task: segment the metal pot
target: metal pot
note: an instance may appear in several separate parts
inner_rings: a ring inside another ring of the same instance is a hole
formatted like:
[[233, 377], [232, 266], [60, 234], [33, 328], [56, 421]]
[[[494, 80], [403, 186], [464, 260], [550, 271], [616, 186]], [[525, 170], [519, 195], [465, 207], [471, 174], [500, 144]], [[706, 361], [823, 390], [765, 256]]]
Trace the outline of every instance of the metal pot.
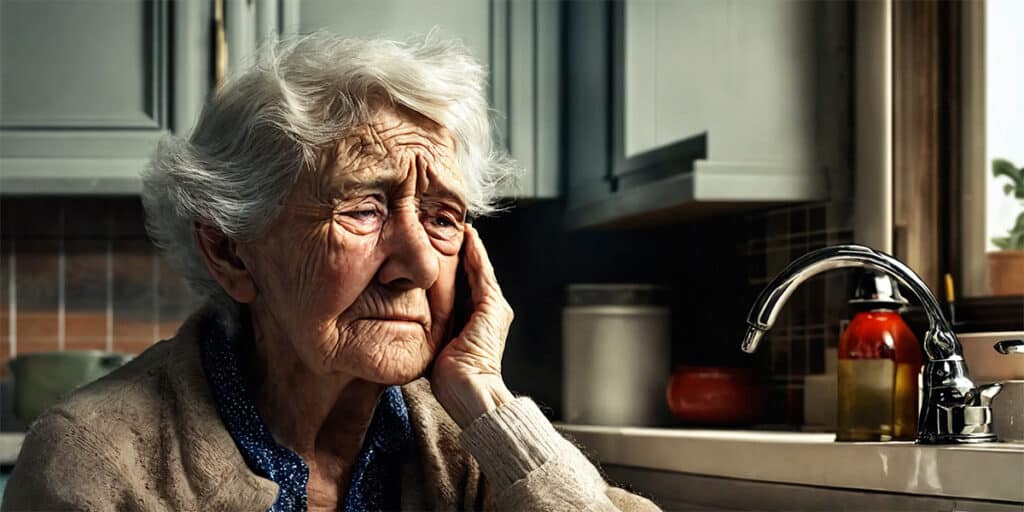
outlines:
[[23, 354], [9, 361], [8, 365], [14, 377], [14, 413], [27, 425], [45, 410], [56, 403], [67, 394], [80, 386], [98, 379], [131, 359], [132, 355], [99, 351], [68, 351], [64, 352], [47, 352]]

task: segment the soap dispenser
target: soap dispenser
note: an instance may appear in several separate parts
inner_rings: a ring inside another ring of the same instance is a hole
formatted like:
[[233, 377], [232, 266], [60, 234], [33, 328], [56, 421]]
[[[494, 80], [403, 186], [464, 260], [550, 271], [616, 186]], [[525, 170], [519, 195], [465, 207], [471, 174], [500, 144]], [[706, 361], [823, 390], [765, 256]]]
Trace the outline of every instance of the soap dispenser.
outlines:
[[855, 314], [840, 340], [838, 351], [837, 441], [869, 441], [914, 440], [916, 435], [919, 397], [919, 377], [922, 361], [920, 344], [898, 312], [907, 302], [901, 295], [895, 282], [886, 275], [865, 271], [858, 276], [853, 299], [849, 303]]

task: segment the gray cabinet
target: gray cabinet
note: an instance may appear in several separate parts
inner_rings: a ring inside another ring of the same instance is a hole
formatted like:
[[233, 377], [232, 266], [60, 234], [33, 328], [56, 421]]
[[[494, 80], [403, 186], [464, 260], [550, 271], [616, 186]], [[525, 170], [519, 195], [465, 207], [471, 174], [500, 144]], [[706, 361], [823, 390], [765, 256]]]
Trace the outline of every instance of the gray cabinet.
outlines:
[[384, 37], [400, 39], [437, 30], [442, 37], [457, 38], [490, 70], [490, 103], [496, 111], [496, 135], [526, 171], [518, 187], [502, 190], [502, 196], [532, 198], [555, 197], [559, 192], [559, 91], [561, 3], [555, 0], [434, 0], [427, 2], [415, 0], [300, 0], [295, 7], [297, 22], [293, 30], [303, 33], [321, 29], [356, 37]]
[[567, 89], [568, 155], [570, 224], [578, 226], [629, 225], [761, 207], [774, 204], [825, 199], [828, 195], [827, 167], [837, 165], [829, 150], [848, 135], [849, 118], [836, 117], [848, 100], [848, 88], [840, 85], [849, 78], [843, 35], [820, 30], [826, 18], [847, 17], [848, 6], [793, 0], [626, 0], [614, 2], [569, 2], [567, 9]]
[[93, 0], [86, 2], [50, 0], [3, 0], [0, 6], [0, 193], [9, 194], [136, 193], [139, 175], [161, 134], [191, 127], [205, 97], [207, 89], [209, 10], [201, 2], [158, 0]]
[[602, 469], [609, 480], [650, 498], [665, 510], [728, 510], [785, 511], [801, 510], [810, 511], [922, 511], [953, 512], [958, 511], [1019, 512], [1024, 504], [935, 496], [928, 496], [787, 484], [764, 481], [743, 480], [655, 470], [629, 466], [603, 465]]
[[[0, 5], [0, 194], [133, 194], [139, 192], [139, 176], [161, 135], [189, 132], [212, 86], [213, 36], [214, 1], [197, 0], [91, 0], [85, 3], [65, 0], [1, 0]], [[437, 28], [443, 36], [460, 38], [491, 71], [491, 102], [496, 111], [496, 134], [526, 171], [518, 187], [502, 190], [503, 196], [531, 198], [554, 197], [559, 194], [559, 44], [561, 5], [557, 0], [347, 0], [224, 0], [228, 74], [242, 68], [259, 44], [275, 32], [300, 33], [323, 29], [354, 36], [403, 38]]]

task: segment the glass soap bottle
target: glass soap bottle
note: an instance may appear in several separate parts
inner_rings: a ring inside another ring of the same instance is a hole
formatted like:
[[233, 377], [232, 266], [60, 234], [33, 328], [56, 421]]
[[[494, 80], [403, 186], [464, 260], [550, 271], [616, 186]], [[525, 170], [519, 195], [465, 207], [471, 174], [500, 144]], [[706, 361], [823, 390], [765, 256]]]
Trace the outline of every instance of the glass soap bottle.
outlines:
[[837, 441], [870, 441], [913, 440], [916, 436], [919, 395], [919, 375], [922, 364], [922, 355], [919, 342], [899, 314], [899, 309], [907, 304], [894, 281], [889, 276], [866, 271], [858, 280], [854, 298], [848, 302], [856, 313], [841, 338], [838, 349], [838, 374]]

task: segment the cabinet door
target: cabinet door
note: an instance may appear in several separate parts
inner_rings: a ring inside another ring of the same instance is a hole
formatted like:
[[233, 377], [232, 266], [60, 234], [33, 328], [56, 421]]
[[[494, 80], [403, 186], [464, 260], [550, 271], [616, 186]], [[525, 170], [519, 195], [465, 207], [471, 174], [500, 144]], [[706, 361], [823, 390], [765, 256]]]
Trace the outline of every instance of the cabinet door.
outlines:
[[[0, 161], [3, 167], [0, 183], [3, 193], [137, 193], [139, 172], [143, 169], [157, 139], [180, 125], [190, 125], [204, 97], [200, 57], [194, 49], [203, 45], [203, 12], [195, 2], [171, 3], [165, 0], [93, 0], [85, 2], [50, 0], [5, 0], [0, 3], [0, 113]], [[175, 84], [181, 96], [171, 99], [172, 57], [181, 65], [182, 74], [195, 80]]]
[[526, 171], [517, 189], [507, 188], [501, 191], [502, 196], [535, 197], [553, 197], [558, 193], [558, 68], [559, 58], [558, 29], [561, 5], [557, 0], [432, 0], [428, 2], [413, 0], [303, 0], [297, 3], [297, 32], [306, 33], [320, 29], [356, 37], [379, 37], [402, 39], [436, 29], [442, 37], [461, 39], [468, 49], [489, 71], [489, 100], [496, 112], [497, 137]]
[[708, 132], [708, 159], [748, 162], [807, 162], [813, 147], [815, 130], [816, 52], [819, 45], [815, 38], [818, 7], [798, 0], [774, 0], [751, 2], [744, 0], [631, 0], [623, 2], [624, 44], [624, 152], [626, 157]]

